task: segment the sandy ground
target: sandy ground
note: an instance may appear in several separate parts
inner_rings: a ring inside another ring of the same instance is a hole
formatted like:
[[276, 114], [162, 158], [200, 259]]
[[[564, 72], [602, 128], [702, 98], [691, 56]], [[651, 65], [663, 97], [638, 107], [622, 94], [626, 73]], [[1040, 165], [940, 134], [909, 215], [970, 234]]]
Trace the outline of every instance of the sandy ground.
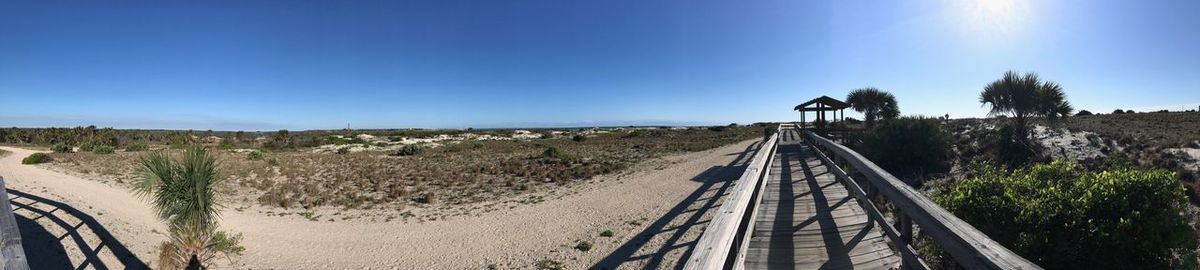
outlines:
[[[260, 213], [229, 210], [222, 212], [222, 229], [245, 234], [246, 254], [220, 262], [219, 268], [270, 269], [396, 269], [529, 268], [537, 264], [561, 264], [570, 269], [597, 268], [674, 268], [690, 251], [701, 230], [758, 146], [756, 141], [747, 141], [715, 149], [664, 158], [635, 166], [631, 173], [603, 176], [572, 194], [542, 202], [470, 216], [461, 216], [428, 222], [312, 221], [296, 216], [268, 216]], [[1, 146], [12, 153], [0, 159], [0, 175], [6, 180], [33, 269], [56, 268], [142, 268], [157, 258], [156, 245], [166, 239], [164, 225], [152, 215], [148, 204], [123, 188], [23, 164], [19, 160], [35, 151]], [[574, 248], [581, 240], [595, 244], [589, 252]], [[605, 229], [614, 232], [612, 237], [600, 236]]]
[[[1100, 142], [1096, 133], [1085, 131], [1081, 131], [1073, 132], [1065, 128], [1053, 128], [1036, 124], [1033, 131], [1033, 137], [1047, 150], [1046, 153], [1055, 159], [1063, 159], [1080, 160], [1088, 158], [1096, 158], [1106, 156], [1101, 149], [1105, 146]], [[1089, 140], [1089, 136], [1097, 137], [1097, 141], [1093, 141]]]

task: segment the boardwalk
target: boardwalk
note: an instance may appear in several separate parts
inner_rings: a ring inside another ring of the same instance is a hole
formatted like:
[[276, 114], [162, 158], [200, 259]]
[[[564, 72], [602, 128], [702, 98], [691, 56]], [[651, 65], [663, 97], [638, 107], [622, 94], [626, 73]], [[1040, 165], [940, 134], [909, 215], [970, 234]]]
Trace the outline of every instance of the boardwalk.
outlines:
[[770, 174], [758, 211], [753, 232], [746, 255], [745, 266], [749, 269], [889, 269], [900, 267], [900, 256], [890, 249], [885, 237], [869, 218], [867, 213], [857, 205], [846, 189], [825, 167], [809, 146], [803, 143], [801, 133], [795, 129], [782, 129], [778, 149], [770, 168]]

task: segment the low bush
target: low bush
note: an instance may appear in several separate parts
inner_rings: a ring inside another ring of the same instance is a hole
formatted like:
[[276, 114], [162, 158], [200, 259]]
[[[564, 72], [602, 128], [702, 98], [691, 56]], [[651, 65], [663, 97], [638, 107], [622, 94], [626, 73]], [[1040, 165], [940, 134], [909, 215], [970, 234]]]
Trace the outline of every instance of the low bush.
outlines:
[[236, 255], [243, 255], [246, 248], [240, 244], [244, 237], [241, 233], [231, 234], [225, 231], [218, 231], [213, 234], [212, 239], [209, 245], [212, 246], [212, 250], [217, 252]]
[[586, 252], [586, 251], [590, 251], [593, 247], [593, 244], [588, 241], [584, 240], [580, 240], [574, 248], [578, 250]]
[[1093, 113], [1089, 111], [1085, 110], [1080, 110], [1074, 115], [1079, 116], [1088, 116], [1093, 115]]
[[125, 149], [126, 152], [133, 152], [144, 151], [149, 150], [149, 149], [148, 145], [141, 143], [133, 143], [126, 146]]
[[58, 153], [70, 153], [74, 151], [72, 151], [72, 147], [64, 144], [56, 144], [50, 147], [50, 148], [53, 152]]
[[114, 147], [106, 145], [100, 145], [93, 148], [92, 152], [98, 154], [111, 154], [115, 151]]
[[952, 137], [937, 120], [931, 118], [915, 117], [904, 117], [881, 122], [872, 129], [865, 133], [858, 147], [866, 157], [889, 172], [899, 177], [909, 179], [931, 173], [944, 173], [950, 168], [951, 162]]
[[1197, 243], [1196, 235], [1185, 216], [1187, 201], [1183, 188], [1169, 171], [1155, 170], [1118, 169], [1100, 172], [1086, 172], [1075, 163], [1052, 162], [1010, 172], [988, 165], [974, 164], [976, 177], [962, 181], [936, 196], [935, 200], [952, 213], [1025, 258], [1048, 269], [1167, 269], [1194, 262]]
[[825, 120], [822, 120], [818, 119], [811, 122], [811, 124], [817, 129], [823, 129], [828, 127], [829, 126], [829, 122]]
[[577, 134], [572, 137], [572, 140], [576, 142], [581, 142], [586, 141], [587, 137], [581, 134]]
[[777, 128], [772, 125], [768, 125], [768, 126], [763, 128], [763, 139], [766, 140], [776, 133], [777, 129]]
[[50, 156], [44, 153], [34, 153], [21, 160], [23, 164], [36, 164], [48, 162], [51, 160]]
[[564, 263], [554, 260], [548, 259], [544, 259], [540, 260], [536, 263], [536, 269], [541, 270], [558, 270], [565, 269]]
[[346, 154], [350, 153], [350, 151], [349, 147], [341, 147], [336, 150], [336, 154]]
[[258, 151], [252, 151], [247, 153], [247, 159], [252, 161], [261, 160], [263, 157], [264, 156], [262, 152]]
[[79, 150], [81, 152], [92, 152], [97, 145], [91, 142], [85, 142], [81, 144], [80, 143]]
[[565, 162], [577, 162], [581, 160], [580, 156], [574, 153], [569, 152], [560, 149], [556, 147], [549, 147], [543, 151], [542, 156], [544, 158]]
[[614, 232], [610, 230], [604, 230], [606, 231], [602, 231], [599, 235], [602, 237], [612, 237], [614, 234]]
[[984, 150], [988, 156], [987, 158], [1013, 168], [1020, 167], [1039, 160], [1042, 150], [1041, 145], [1031, 140], [1026, 134], [1021, 134], [1009, 124], [1006, 124], [994, 133], [986, 135]]
[[404, 146], [391, 155], [398, 156], [410, 156], [417, 155], [422, 153], [424, 149], [420, 146], [415, 144], [409, 144]]
[[[330, 137], [330, 140], [336, 145], [359, 144], [366, 144], [367, 142], [361, 138], [354, 136], [343, 136], [342, 138], [334, 137]], [[395, 137], [397, 138], [391, 141], [398, 141], [403, 138]]]

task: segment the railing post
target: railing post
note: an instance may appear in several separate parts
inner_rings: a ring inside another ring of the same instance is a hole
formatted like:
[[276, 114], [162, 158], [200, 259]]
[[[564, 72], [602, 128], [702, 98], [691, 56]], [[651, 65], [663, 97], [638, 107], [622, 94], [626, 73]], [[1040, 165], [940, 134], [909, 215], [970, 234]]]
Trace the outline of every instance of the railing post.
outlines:
[[[903, 245], [910, 246], [913, 244], [914, 237], [913, 234], [913, 227], [912, 223], [911, 218], [902, 211], [900, 209], [896, 209], [897, 218], [899, 219], [900, 226], [899, 231], [901, 240], [903, 241]], [[902, 260], [901, 269], [913, 269], [910, 265]]]

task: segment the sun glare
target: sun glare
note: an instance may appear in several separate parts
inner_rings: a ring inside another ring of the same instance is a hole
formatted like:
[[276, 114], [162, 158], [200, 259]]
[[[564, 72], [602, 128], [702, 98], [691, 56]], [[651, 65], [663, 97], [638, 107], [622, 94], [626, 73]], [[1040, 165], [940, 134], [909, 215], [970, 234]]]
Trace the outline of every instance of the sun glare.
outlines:
[[963, 30], [974, 34], [978, 37], [991, 37], [1013, 35], [1018, 33], [1030, 23], [1031, 17], [1031, 2], [1027, 0], [972, 0], [970, 1], [951, 1], [953, 6], [951, 10], [959, 16]]

